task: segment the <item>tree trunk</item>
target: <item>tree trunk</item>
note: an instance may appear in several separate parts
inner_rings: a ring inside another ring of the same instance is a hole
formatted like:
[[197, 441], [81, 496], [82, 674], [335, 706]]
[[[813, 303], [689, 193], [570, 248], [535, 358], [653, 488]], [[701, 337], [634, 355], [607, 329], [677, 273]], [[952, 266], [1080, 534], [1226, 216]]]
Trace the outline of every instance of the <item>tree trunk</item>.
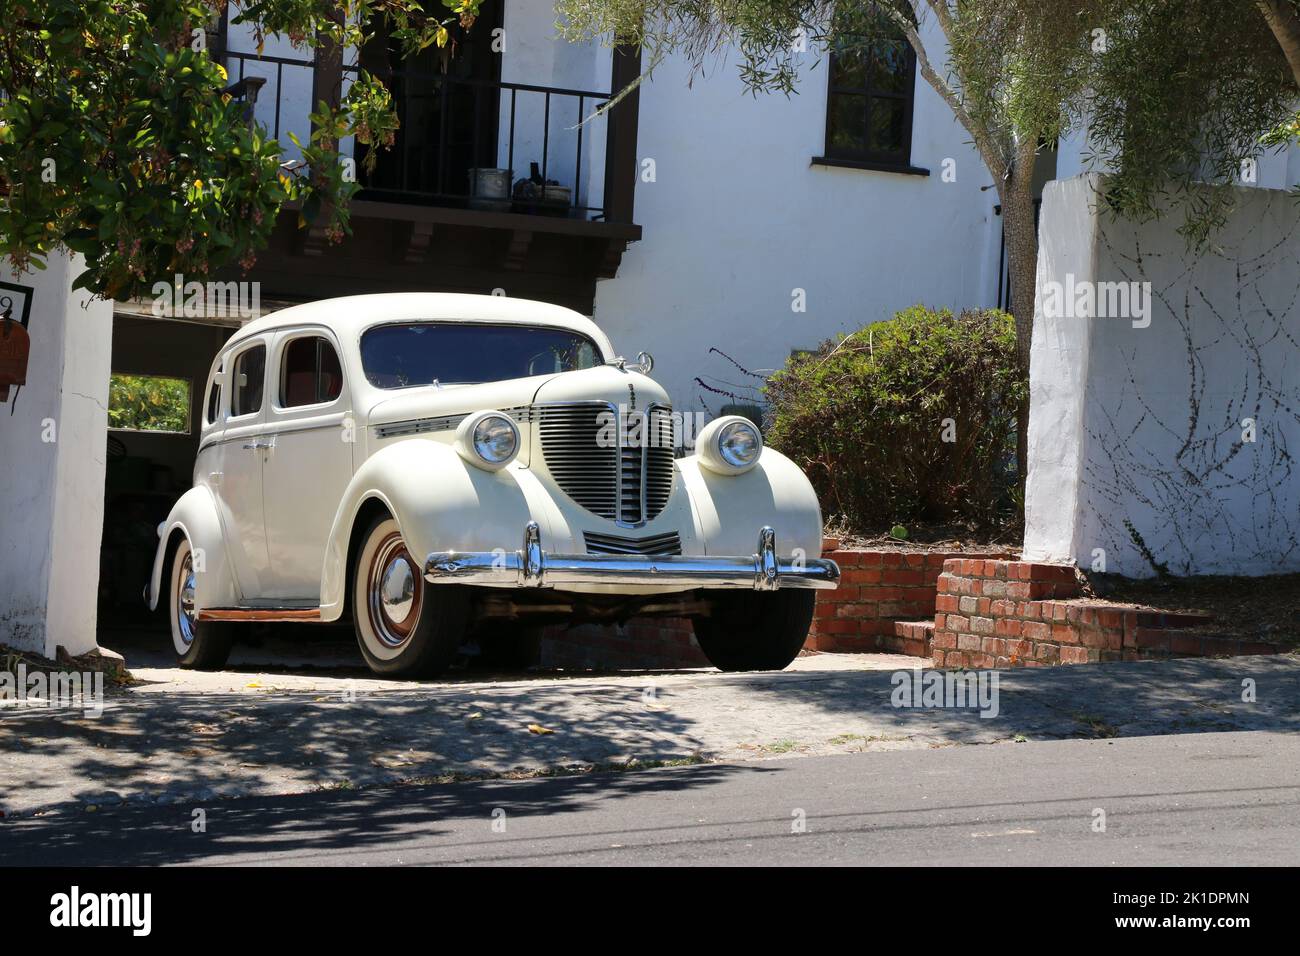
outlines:
[[1296, 84], [1300, 87], [1300, 14], [1295, 5], [1287, 0], [1257, 0], [1257, 5], [1275, 36], [1291, 68]]
[[[1037, 236], [1033, 198], [1033, 174], [1036, 156], [1036, 142], [1030, 140], [1017, 146], [1015, 161], [1001, 189], [1003, 229], [1010, 283], [1009, 309], [1015, 321], [1017, 346], [1017, 358], [1023, 375], [1028, 379], [1035, 296], [1037, 253]], [[1018, 477], [1023, 487], [1028, 468], [1027, 444], [1029, 404], [1027, 395], [1017, 415], [1017, 459]]]

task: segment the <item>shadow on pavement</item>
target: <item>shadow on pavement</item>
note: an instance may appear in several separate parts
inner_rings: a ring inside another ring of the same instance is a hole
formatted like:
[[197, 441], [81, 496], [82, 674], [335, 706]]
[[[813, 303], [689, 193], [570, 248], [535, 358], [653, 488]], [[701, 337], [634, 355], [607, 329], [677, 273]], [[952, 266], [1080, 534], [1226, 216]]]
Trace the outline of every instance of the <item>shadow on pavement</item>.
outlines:
[[711, 765], [654, 773], [602, 773], [525, 781], [483, 781], [471, 786], [421, 786], [250, 798], [204, 805], [206, 832], [193, 833], [194, 804], [165, 807], [123, 807], [97, 814], [59, 815], [0, 823], [0, 856], [8, 866], [68, 866], [165, 865], [238, 854], [289, 853], [275, 862], [309, 864], [312, 857], [343, 850], [357, 854], [392, 843], [403, 835], [430, 837], [448, 834], [458, 822], [472, 821], [483, 829], [481, 839], [465, 841], [466, 846], [479, 846], [492, 838], [493, 811], [503, 810], [509, 820], [577, 813], [594, 808], [594, 803], [646, 796], [668, 797], [738, 775], [776, 772], [759, 767]]

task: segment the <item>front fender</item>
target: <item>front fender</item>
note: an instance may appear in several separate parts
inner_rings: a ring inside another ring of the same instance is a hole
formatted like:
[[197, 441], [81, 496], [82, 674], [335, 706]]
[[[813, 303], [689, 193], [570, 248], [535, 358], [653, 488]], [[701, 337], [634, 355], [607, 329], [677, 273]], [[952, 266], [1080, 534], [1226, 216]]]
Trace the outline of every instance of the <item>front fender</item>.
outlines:
[[778, 555], [789, 556], [800, 550], [805, 558], [821, 557], [823, 525], [819, 504], [813, 488], [801, 469], [788, 458], [775, 450], [765, 447], [756, 466], [741, 475], [719, 475], [701, 466], [698, 455], [678, 459], [677, 464], [689, 497], [695, 523], [709, 555], [745, 555], [756, 552], [759, 529], [768, 524], [774, 529]]
[[544, 530], [551, 526], [546, 509], [531, 510], [523, 485], [528, 475], [517, 463], [494, 473], [468, 465], [452, 446], [425, 438], [413, 438], [382, 447], [359, 467], [344, 494], [329, 534], [321, 580], [321, 620], [339, 620], [345, 603], [349, 543], [359, 514], [368, 501], [379, 500], [396, 520], [411, 554], [421, 562], [431, 551], [491, 551], [499, 547], [511, 552], [520, 548], [523, 529], [530, 519], [541, 521]]
[[195, 554], [196, 603], [197, 608], [236, 606], [239, 602], [237, 586], [230, 569], [216, 503], [209, 488], [200, 485], [190, 489], [176, 502], [162, 526], [147, 594], [150, 610], [157, 609], [169, 542], [176, 531], [183, 532]]

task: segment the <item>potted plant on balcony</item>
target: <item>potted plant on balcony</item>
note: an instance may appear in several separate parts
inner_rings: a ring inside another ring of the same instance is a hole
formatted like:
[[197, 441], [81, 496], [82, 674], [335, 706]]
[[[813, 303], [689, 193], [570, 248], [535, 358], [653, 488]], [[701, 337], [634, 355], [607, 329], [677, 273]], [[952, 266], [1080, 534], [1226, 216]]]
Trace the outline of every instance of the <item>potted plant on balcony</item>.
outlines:
[[513, 195], [516, 210], [558, 216], [566, 215], [572, 200], [572, 189], [549, 177], [543, 182], [537, 163], [532, 162], [530, 176], [516, 181], [513, 188]]

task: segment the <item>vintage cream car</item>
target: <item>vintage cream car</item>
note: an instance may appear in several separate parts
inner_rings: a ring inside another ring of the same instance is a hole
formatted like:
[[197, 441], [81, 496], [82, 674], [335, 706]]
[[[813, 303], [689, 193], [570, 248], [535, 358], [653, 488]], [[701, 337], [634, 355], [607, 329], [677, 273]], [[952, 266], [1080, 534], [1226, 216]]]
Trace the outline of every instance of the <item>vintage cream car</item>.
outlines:
[[799, 467], [763, 444], [755, 425], [735, 415], [713, 420], [697, 434], [693, 454], [678, 457], [667, 394], [644, 371], [616, 356], [605, 334], [591, 320], [562, 307], [504, 297], [415, 293], [348, 297], [295, 306], [249, 323], [217, 355], [208, 380], [194, 482], [159, 528], [160, 542], [146, 596], [152, 608], [164, 601], [182, 667], [222, 667], [239, 630], [255, 621], [352, 621], [366, 663], [381, 675], [427, 675], [446, 667], [466, 639], [508, 662], [551, 621], [622, 621], [633, 615], [692, 617], [701, 648], [715, 665], [725, 670], [780, 669], [796, 656], [810, 626], [815, 589], [836, 587], [839, 568], [820, 557], [822, 526], [817, 498]]

